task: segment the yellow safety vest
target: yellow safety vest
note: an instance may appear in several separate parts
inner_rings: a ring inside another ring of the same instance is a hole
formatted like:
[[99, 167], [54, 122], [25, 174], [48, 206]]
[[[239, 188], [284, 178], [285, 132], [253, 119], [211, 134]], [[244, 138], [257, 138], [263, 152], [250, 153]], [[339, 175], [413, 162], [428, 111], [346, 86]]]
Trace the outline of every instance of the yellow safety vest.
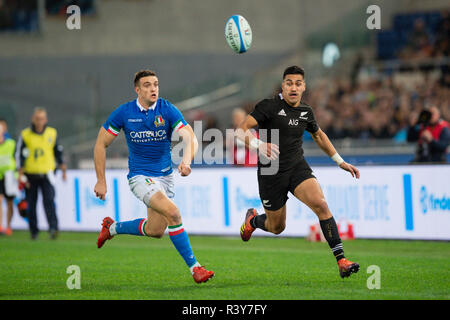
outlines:
[[15, 150], [15, 146], [16, 144], [14, 140], [10, 139], [5, 139], [3, 143], [0, 143], [0, 179], [3, 179], [4, 177], [5, 172], [10, 171], [15, 171], [16, 169], [14, 154]]
[[31, 128], [27, 128], [22, 131], [21, 135], [27, 151], [25, 157], [24, 172], [30, 174], [45, 174], [50, 171], [54, 171], [56, 166], [54, 151], [57, 135], [56, 129], [47, 126], [42, 134], [35, 133]]

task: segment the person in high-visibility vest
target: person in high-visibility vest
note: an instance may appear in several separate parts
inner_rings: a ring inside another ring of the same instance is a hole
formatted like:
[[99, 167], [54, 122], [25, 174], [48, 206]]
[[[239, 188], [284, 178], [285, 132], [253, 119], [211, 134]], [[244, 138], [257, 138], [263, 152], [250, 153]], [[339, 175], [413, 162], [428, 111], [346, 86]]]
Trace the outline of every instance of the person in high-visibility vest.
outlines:
[[20, 161], [19, 181], [24, 174], [28, 181], [28, 187], [26, 190], [26, 196], [28, 204], [28, 210], [27, 214], [31, 236], [32, 239], [36, 239], [39, 231], [37, 221], [36, 206], [38, 193], [38, 189], [41, 189], [44, 207], [49, 226], [49, 230], [51, 239], [56, 239], [58, 232], [58, 222], [54, 200], [55, 195], [54, 180], [55, 180], [54, 173], [57, 167], [62, 170], [63, 176], [63, 180], [66, 181], [66, 166], [63, 160], [63, 149], [58, 140], [57, 130], [47, 125], [48, 121], [46, 109], [37, 107], [32, 115], [32, 126], [22, 130], [17, 147], [18, 157]]
[[[14, 185], [17, 177], [15, 176], [16, 172], [16, 165], [14, 156], [16, 144], [16, 142], [7, 135], [6, 121], [0, 121], [0, 233], [8, 235], [12, 235], [11, 223], [13, 212], [13, 203], [16, 193], [14, 189]], [[3, 199], [6, 199], [7, 207], [7, 211], [6, 228], [3, 228]]]

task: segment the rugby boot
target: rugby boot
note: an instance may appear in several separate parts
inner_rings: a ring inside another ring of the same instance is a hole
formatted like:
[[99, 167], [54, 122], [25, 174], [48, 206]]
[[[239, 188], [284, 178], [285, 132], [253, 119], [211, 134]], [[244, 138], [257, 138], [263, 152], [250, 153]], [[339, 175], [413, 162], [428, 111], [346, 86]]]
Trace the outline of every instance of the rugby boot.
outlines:
[[193, 270], [193, 275], [192, 273], [195, 282], [198, 283], [206, 282], [215, 275], [213, 271], [206, 270], [203, 266], [198, 266], [200, 267], [194, 267]]
[[56, 240], [56, 239], [58, 236], [58, 231], [54, 229], [51, 229], [49, 232], [51, 241], [52, 240]]
[[360, 267], [358, 263], [355, 263], [348, 260], [346, 258], [342, 258], [337, 262], [339, 269], [340, 275], [342, 278], [349, 277], [352, 273], [356, 273], [359, 271]]
[[101, 248], [107, 240], [109, 240], [113, 238], [114, 237], [110, 235], [109, 228], [114, 221], [113, 219], [109, 217], [105, 217], [103, 220], [102, 224], [102, 228], [97, 240], [97, 244], [98, 248]]
[[252, 233], [256, 230], [255, 229], [250, 223], [250, 220], [258, 215], [257, 211], [253, 208], [252, 208], [247, 211], [244, 223], [242, 225], [240, 231], [241, 237], [243, 241], [248, 241], [251, 237]]

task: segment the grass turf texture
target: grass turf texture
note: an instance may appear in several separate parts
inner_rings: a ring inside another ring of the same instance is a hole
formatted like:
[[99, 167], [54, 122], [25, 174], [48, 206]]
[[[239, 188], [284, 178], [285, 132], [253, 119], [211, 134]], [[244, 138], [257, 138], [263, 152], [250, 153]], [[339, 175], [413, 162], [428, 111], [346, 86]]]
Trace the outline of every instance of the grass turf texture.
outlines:
[[[0, 236], [0, 299], [133, 299], [240, 300], [357, 299], [450, 299], [450, 251], [448, 242], [369, 240], [344, 241], [345, 252], [349, 260], [360, 262], [361, 270], [349, 278], [340, 279], [336, 261], [326, 243], [310, 243], [302, 238], [272, 238], [254, 237], [246, 244], [236, 237], [189, 236], [198, 261], [215, 272], [215, 277], [206, 283], [196, 284], [167, 236], [162, 239], [153, 239], [123, 235], [110, 240], [99, 250], [96, 246], [97, 233], [80, 233], [62, 232], [57, 240], [50, 240], [47, 233], [41, 232], [39, 240], [31, 241], [28, 232], [17, 231], [10, 237]], [[69, 276], [66, 272], [69, 265], [78, 265], [81, 271], [81, 289], [68, 290], [66, 283]], [[381, 273], [381, 289], [368, 290], [367, 279], [372, 275], [366, 272], [370, 265], [379, 265]]]

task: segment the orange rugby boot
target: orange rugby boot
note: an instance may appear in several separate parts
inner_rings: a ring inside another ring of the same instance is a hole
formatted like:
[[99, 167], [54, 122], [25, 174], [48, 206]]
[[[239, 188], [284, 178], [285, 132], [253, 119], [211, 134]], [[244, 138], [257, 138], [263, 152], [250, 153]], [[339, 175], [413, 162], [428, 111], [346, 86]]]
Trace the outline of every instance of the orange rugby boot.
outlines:
[[342, 258], [337, 262], [339, 269], [340, 275], [342, 278], [349, 277], [352, 273], [356, 273], [359, 271], [360, 267], [358, 263], [355, 263], [348, 260], [346, 258]]
[[242, 225], [240, 231], [241, 237], [243, 241], [248, 241], [251, 237], [252, 234], [255, 230], [255, 228], [251, 226], [250, 221], [252, 218], [257, 216], [258, 215], [257, 211], [253, 208], [252, 208], [247, 211], [244, 223]]
[[213, 271], [206, 270], [203, 266], [198, 266], [200, 267], [194, 267], [193, 270], [193, 277], [195, 282], [198, 283], [206, 282], [215, 275]]
[[107, 240], [109, 240], [113, 238], [114, 237], [110, 235], [109, 228], [114, 221], [113, 219], [109, 217], [105, 217], [103, 220], [102, 224], [102, 228], [97, 240], [97, 244], [98, 248], [101, 248]]

